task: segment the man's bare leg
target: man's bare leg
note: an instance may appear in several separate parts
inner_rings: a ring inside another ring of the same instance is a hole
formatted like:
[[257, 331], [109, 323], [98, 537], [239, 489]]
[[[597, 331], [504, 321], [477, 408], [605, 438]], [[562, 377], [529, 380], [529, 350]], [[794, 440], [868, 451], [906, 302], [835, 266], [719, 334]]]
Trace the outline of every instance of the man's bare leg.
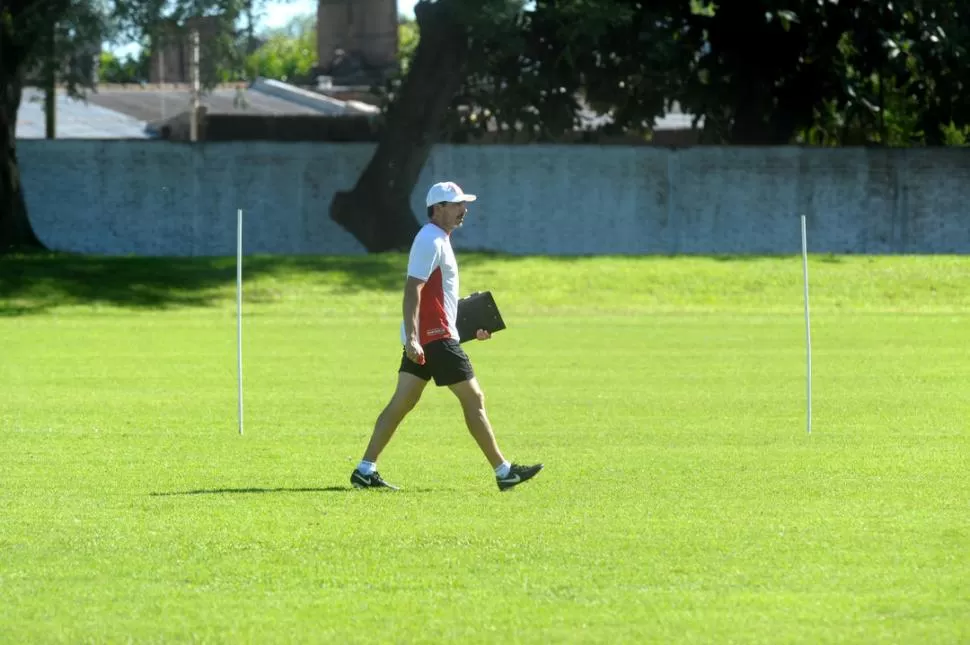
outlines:
[[396, 389], [391, 399], [378, 417], [369, 443], [364, 454], [363, 460], [375, 463], [398, 427], [408, 413], [413, 409], [420, 399], [427, 382], [411, 374], [404, 372], [400, 372]]
[[361, 462], [351, 475], [351, 484], [358, 488], [398, 488], [384, 481], [377, 472], [376, 461], [405, 417], [415, 406], [420, 399], [427, 382], [409, 373], [399, 372], [397, 387], [391, 399], [377, 418], [372, 435]]
[[506, 462], [498, 446], [491, 426], [486, 413], [484, 402], [484, 394], [476, 378], [474, 378], [449, 386], [461, 403], [467, 428], [474, 438], [485, 456], [494, 469]]
[[518, 465], [506, 461], [498, 447], [493, 431], [485, 410], [484, 394], [476, 378], [474, 377], [466, 381], [449, 386], [461, 403], [467, 427], [494, 470], [498, 487], [502, 492], [531, 479], [543, 468], [543, 464], [527, 465]]

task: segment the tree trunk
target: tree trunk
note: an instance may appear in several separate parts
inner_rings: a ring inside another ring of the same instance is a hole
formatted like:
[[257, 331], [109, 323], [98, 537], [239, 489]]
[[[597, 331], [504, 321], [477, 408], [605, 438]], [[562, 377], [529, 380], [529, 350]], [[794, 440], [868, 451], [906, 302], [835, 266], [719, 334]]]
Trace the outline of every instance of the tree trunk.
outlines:
[[22, 90], [21, 71], [18, 64], [4, 47], [7, 34], [2, 34], [0, 44], [0, 254], [16, 251], [42, 249], [44, 248], [31, 227], [24, 202], [16, 151], [16, 129], [17, 113], [20, 105]]
[[440, 0], [436, 4], [421, 0], [414, 9], [420, 32], [420, 39], [413, 61], [396, 99], [388, 111], [384, 129], [374, 155], [351, 191], [338, 192], [331, 203], [330, 216], [372, 252], [408, 249], [419, 226], [410, 208], [410, 197], [443, 124], [452, 99], [461, 85], [468, 54], [468, 30], [454, 12], [455, 0]]

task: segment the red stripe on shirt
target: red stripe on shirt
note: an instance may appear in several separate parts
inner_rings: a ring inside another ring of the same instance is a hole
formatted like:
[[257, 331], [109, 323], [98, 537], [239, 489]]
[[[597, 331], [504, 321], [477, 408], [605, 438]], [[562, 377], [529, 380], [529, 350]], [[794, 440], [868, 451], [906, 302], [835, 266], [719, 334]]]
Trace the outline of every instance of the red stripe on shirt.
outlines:
[[423, 345], [430, 342], [451, 337], [449, 330], [445, 308], [441, 269], [437, 268], [432, 272], [421, 293], [419, 313], [419, 342]]

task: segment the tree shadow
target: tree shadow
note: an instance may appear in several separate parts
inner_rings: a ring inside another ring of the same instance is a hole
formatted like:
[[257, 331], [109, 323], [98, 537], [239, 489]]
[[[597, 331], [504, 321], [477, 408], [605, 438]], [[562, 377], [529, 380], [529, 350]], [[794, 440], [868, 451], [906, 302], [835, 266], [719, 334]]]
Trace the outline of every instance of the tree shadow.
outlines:
[[[113, 257], [44, 252], [24, 254], [0, 255], [0, 317], [18, 317], [45, 313], [60, 305], [107, 306], [139, 310], [166, 310], [178, 308], [224, 306], [235, 299], [236, 257], [186, 258], [150, 257]], [[288, 288], [321, 287], [337, 295], [368, 291], [378, 293], [401, 293], [407, 265], [407, 253], [390, 252], [355, 256], [285, 256], [251, 255], [243, 259], [244, 303], [272, 302], [281, 296], [272, 279], [277, 276]], [[512, 263], [540, 258], [563, 265], [574, 265], [602, 258], [635, 257], [657, 259], [677, 257], [708, 257], [720, 262], [768, 260], [793, 257], [782, 255], [631, 256], [605, 255], [527, 255], [458, 248], [459, 263], [464, 269], [495, 262]], [[817, 256], [821, 262], [837, 263], [843, 261], [838, 255]]]
[[[235, 301], [236, 257], [187, 258], [92, 256], [64, 253], [39, 252], [22, 254], [0, 255], [0, 317], [16, 317], [45, 313], [56, 307], [68, 305], [121, 307], [136, 310], [168, 310], [177, 308], [218, 306]], [[353, 256], [288, 256], [250, 255], [243, 258], [243, 304], [273, 301], [280, 296], [273, 283], [253, 284], [263, 278], [277, 278], [288, 285], [322, 286], [337, 295], [363, 292], [398, 293], [404, 289], [407, 253], [390, 252]], [[506, 261], [530, 257], [459, 250], [461, 266], [468, 268], [495, 260]], [[557, 258], [566, 263], [577, 258]]]
[[[109, 257], [54, 253], [35, 253], [14, 255], [0, 255], [0, 317], [13, 317], [44, 313], [55, 307], [64, 305], [111, 306], [142, 310], [163, 310], [186, 307], [208, 307], [234, 300], [235, 292], [227, 288], [236, 283], [236, 257], [203, 258]], [[338, 292], [377, 291], [397, 291], [403, 288], [407, 258], [404, 254], [388, 253], [352, 257], [332, 256], [248, 256], [243, 259], [244, 303], [273, 299], [272, 289], [246, 288], [247, 282], [273, 276], [292, 276], [297, 273], [311, 286], [317, 281]]]
[[832, 254], [827, 254], [814, 258], [823, 263], [832, 264], [841, 264], [845, 262], [844, 257], [838, 255]]
[[701, 258], [707, 258], [717, 262], [746, 262], [775, 261], [783, 259], [789, 259], [797, 257], [793, 254], [712, 254], [704, 256], [695, 256]]

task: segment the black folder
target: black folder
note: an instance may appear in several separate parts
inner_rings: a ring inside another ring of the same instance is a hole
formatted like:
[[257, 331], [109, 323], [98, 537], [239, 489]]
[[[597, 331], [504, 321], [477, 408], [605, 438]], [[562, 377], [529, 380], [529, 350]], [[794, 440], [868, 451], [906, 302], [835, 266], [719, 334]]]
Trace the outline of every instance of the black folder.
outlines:
[[476, 333], [477, 329], [483, 329], [491, 333], [506, 329], [506, 326], [490, 291], [474, 293], [464, 298], [459, 299], [457, 315], [457, 326], [461, 343], [476, 339]]

